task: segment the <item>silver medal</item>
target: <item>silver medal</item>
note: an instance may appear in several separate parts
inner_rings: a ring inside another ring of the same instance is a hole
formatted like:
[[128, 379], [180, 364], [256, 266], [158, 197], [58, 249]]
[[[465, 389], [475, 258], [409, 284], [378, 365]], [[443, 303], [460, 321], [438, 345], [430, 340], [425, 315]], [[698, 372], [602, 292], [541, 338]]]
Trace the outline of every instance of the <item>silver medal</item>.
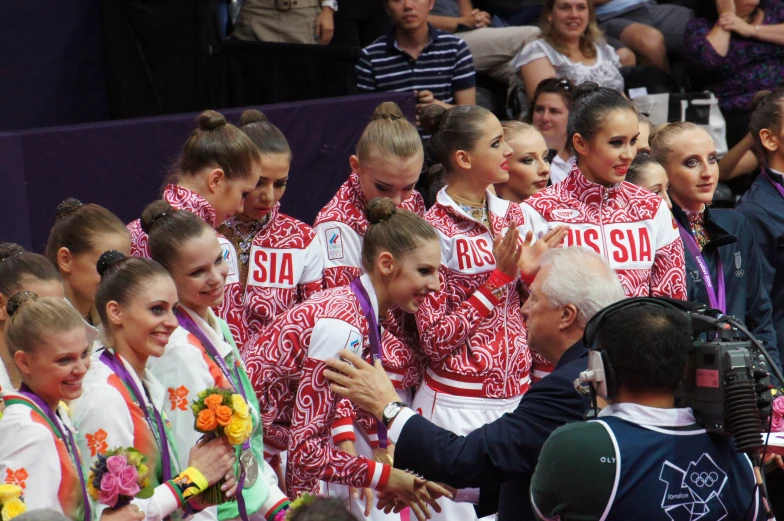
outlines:
[[255, 483], [258, 477], [258, 463], [251, 449], [248, 449], [243, 451], [240, 457], [240, 462], [245, 472], [245, 480], [243, 486], [245, 488], [251, 488]]

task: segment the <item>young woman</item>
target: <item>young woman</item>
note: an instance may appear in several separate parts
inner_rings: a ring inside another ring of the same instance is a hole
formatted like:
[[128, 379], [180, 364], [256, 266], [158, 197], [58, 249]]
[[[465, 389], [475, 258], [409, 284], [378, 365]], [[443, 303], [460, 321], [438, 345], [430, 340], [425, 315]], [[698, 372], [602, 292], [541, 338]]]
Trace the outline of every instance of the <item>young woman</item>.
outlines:
[[[264, 357], [263, 372], [254, 384], [260, 389], [264, 405], [265, 424], [289, 449], [287, 476], [287, 489], [291, 497], [303, 492], [317, 492], [320, 479], [326, 481], [326, 492], [332, 492], [330, 484], [340, 483], [354, 487], [390, 491], [410, 503], [420, 520], [421, 510], [429, 495], [412, 495], [413, 476], [377, 461], [345, 453], [331, 443], [331, 431], [337, 412], [339, 397], [330, 390], [323, 375], [325, 359], [337, 355], [343, 348], [376, 359], [383, 354], [378, 324], [389, 318], [393, 306], [411, 314], [416, 312], [427, 294], [439, 290], [438, 272], [440, 249], [435, 232], [423, 219], [411, 212], [396, 208], [395, 202], [386, 197], [370, 200], [364, 213], [369, 221], [362, 247], [362, 263], [366, 272], [346, 286], [326, 290], [279, 316], [266, 331], [257, 353]], [[351, 498], [352, 510], [362, 512], [359, 498]], [[365, 490], [367, 498], [373, 493]], [[370, 512], [368, 503], [365, 516]]]
[[103, 252], [112, 249], [128, 254], [130, 250], [129, 234], [121, 220], [106, 208], [93, 204], [84, 204], [76, 199], [70, 198], [58, 205], [54, 225], [51, 229], [46, 248], [45, 255], [58, 270], [62, 279], [67, 299], [90, 325], [98, 326], [100, 321], [95, 305], [95, 295], [100, 279], [96, 269], [97, 260]]
[[117, 510], [106, 509], [99, 516], [92, 510], [78, 449], [74, 439], [77, 435], [61, 402], [77, 399], [82, 393], [82, 381], [90, 366], [88, 329], [78, 311], [62, 298], [40, 296], [28, 291], [17, 294], [8, 301], [7, 310], [10, 317], [7, 329], [9, 347], [23, 381], [18, 391], [4, 391], [1, 395], [5, 406], [0, 422], [0, 471], [5, 483], [17, 485], [23, 489], [27, 510], [51, 509], [75, 521], [142, 521], [144, 516], [134, 504]]
[[63, 286], [57, 271], [51, 263], [43, 256], [25, 251], [21, 246], [13, 243], [1, 243], [0, 248], [0, 390], [8, 390], [17, 389], [21, 382], [20, 376], [7, 345], [5, 334], [5, 330], [8, 319], [6, 306], [10, 298], [21, 291], [31, 291], [41, 296], [47, 296], [65, 298]]
[[618, 275], [627, 296], [665, 296], [682, 299], [686, 298], [683, 246], [666, 203], [658, 196], [624, 181], [630, 165], [636, 154], [635, 146], [639, 130], [637, 113], [629, 101], [619, 92], [589, 82], [577, 88], [574, 106], [570, 115], [568, 136], [576, 155], [576, 163], [566, 180], [531, 197], [521, 204], [526, 217], [539, 237], [557, 225], [565, 224], [570, 227], [566, 245], [588, 247], [602, 255]]
[[548, 147], [541, 133], [529, 124], [518, 121], [504, 121], [502, 125], [505, 140], [512, 150], [512, 155], [509, 160], [508, 169], [508, 181], [494, 184], [497, 196], [510, 202], [519, 203], [532, 195], [545, 189], [548, 183], [550, 168]]
[[[219, 307], [224, 297], [224, 288], [229, 270], [215, 231], [202, 219], [190, 212], [174, 209], [164, 201], [156, 201], [146, 208], [142, 216], [142, 227], [149, 236], [149, 247], [152, 258], [166, 268], [174, 281], [179, 302], [175, 313], [179, 327], [171, 334], [162, 357], [148, 359], [147, 367], [168, 393], [167, 409], [177, 447], [191, 447], [197, 444], [202, 435], [194, 429], [194, 418], [189, 406], [202, 390], [215, 386], [230, 389], [243, 396], [249, 405], [254, 427], [251, 440], [235, 450], [245, 472], [237, 488], [237, 500], [217, 506], [218, 519], [223, 520], [257, 515], [269, 520], [289, 504], [285, 496], [278, 488], [275, 474], [263, 459], [263, 438], [258, 403], [244, 366], [226, 322], [215, 315], [212, 308]], [[188, 466], [187, 456], [181, 451], [178, 458], [182, 469]]]
[[262, 174], [254, 190], [245, 198], [242, 212], [230, 218], [218, 229], [238, 251], [239, 279], [243, 292], [243, 327], [237, 342], [241, 349], [250, 336], [260, 331], [277, 316], [295, 304], [303, 301], [322, 287], [323, 262], [320, 242], [309, 225], [280, 212], [280, 200], [286, 189], [292, 156], [287, 140], [281, 131], [269, 121], [264, 114], [256, 110], [246, 110], [240, 117], [240, 129], [251, 138], [261, 155]]
[[646, 116], [641, 113], [638, 113], [639, 129], [639, 134], [635, 146], [638, 155], [650, 155], [651, 148], [650, 145], [650, 135], [653, 128], [652, 122]]
[[[193, 131], [184, 145], [173, 172], [169, 177], [161, 197], [174, 208], [190, 211], [203, 219], [215, 229], [234, 214], [242, 211], [244, 199], [256, 186], [261, 174], [261, 163], [258, 150], [248, 136], [234, 126], [229, 124], [221, 113], [209, 110], [202, 113], [198, 118], [199, 127]], [[234, 246], [220, 234], [219, 238], [229, 269], [225, 297], [218, 313], [229, 325], [233, 335], [238, 339], [244, 338], [242, 296], [236, 252]], [[147, 235], [142, 228], [139, 219], [127, 225], [131, 232], [132, 252], [133, 256], [150, 257]]]
[[779, 254], [779, 244], [784, 243], [784, 87], [771, 92], [765, 91], [755, 97], [755, 106], [751, 118], [750, 130], [755, 143], [755, 148], [765, 165], [761, 174], [738, 203], [736, 210], [746, 216], [750, 223], [756, 244], [761, 251], [761, 260], [763, 271], [763, 282], [772, 302], [774, 326], [780, 353], [784, 346], [784, 257]]
[[[537, 252], [562, 241], [565, 229], [553, 230], [534, 248], [522, 243], [517, 230], [528, 231], [520, 206], [498, 198], [487, 189], [494, 184], [507, 182], [512, 149], [504, 141], [503, 129], [498, 119], [485, 109], [477, 106], [459, 106], [446, 110], [440, 107], [427, 107], [419, 118], [423, 129], [430, 134], [432, 151], [444, 168], [447, 184], [438, 194], [436, 203], [425, 216], [437, 231], [441, 247], [440, 277], [442, 290], [422, 297], [416, 316], [421, 348], [429, 360], [425, 377], [411, 406], [429, 420], [458, 434], [466, 434], [514, 409], [530, 383], [531, 354], [527, 348], [525, 330], [520, 312], [524, 287], [519, 275], [522, 267], [524, 276], [532, 277], [538, 269]], [[444, 501], [439, 519], [476, 519], [472, 506]]]
[[[84, 469], [92, 468], [99, 456], [114, 448], [133, 447], [146, 457], [146, 465], [152, 470], [149, 485], [142, 490], [134, 501], [148, 521], [160, 521], [190, 504], [200, 492], [226, 476], [227, 482], [221, 487], [229, 497], [234, 493], [232, 466], [235, 461], [233, 448], [223, 439], [216, 439], [190, 447], [178, 447], [166, 423], [166, 391], [145, 366], [148, 358], [162, 356], [169, 338], [178, 325], [173, 313], [178, 301], [176, 289], [167, 271], [157, 263], [149, 259], [125, 257], [122, 253], [110, 250], [101, 255], [97, 267], [102, 279], [95, 299], [103, 328], [104, 343], [91, 355], [91, 367], [83, 381], [84, 394], [70, 405], [72, 422], [79, 432], [78, 440]], [[190, 451], [187, 467], [181, 472], [177, 454]], [[92, 508], [99, 514], [106, 506], [93, 501]]]
[[655, 128], [651, 141], [652, 156], [662, 164], [667, 172], [670, 185], [669, 190], [673, 212], [686, 252], [686, 269], [688, 273], [688, 300], [703, 303], [745, 322], [756, 338], [763, 342], [774, 360], [780, 365], [776, 336], [773, 328], [771, 303], [763, 281], [760, 253], [748, 220], [741, 214], [732, 210], [709, 209], [719, 177], [718, 161], [714, 143], [707, 131], [692, 123], [669, 123]]
[[534, 127], [541, 132], [551, 152], [550, 179], [551, 184], [557, 184], [567, 177], [574, 159], [571, 149], [567, 142], [567, 125], [569, 116], [573, 103], [574, 84], [566, 78], [548, 78], [540, 82], [535, 91], [530, 107], [529, 118]]
[[638, 154], [630, 165], [625, 180], [630, 183], [643, 188], [661, 197], [670, 209], [673, 207], [667, 191], [669, 187], [669, 183], [667, 174], [662, 165], [657, 161], [646, 154], [638, 152]]

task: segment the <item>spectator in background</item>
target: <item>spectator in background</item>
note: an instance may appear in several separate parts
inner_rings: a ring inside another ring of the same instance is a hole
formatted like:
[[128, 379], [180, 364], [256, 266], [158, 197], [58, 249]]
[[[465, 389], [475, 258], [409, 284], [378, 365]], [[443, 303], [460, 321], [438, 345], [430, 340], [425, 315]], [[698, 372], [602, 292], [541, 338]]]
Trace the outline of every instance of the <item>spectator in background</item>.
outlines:
[[340, 9], [335, 12], [334, 19], [335, 30], [331, 45], [338, 45], [356, 47], [365, 47], [384, 34], [388, 32], [391, 27], [391, 23], [384, 7], [384, 0], [340, 0]]
[[676, 53], [680, 55], [687, 24], [693, 16], [693, 10], [677, 5], [660, 5], [654, 0], [594, 0], [599, 26], [610, 38], [618, 39], [636, 54], [642, 64], [653, 66], [669, 71], [667, 53]]
[[524, 46], [538, 37], [540, 33], [539, 28], [531, 26], [524, 27], [512, 26], [503, 27], [499, 19], [494, 19], [489, 13], [474, 8], [470, 0], [436, 0], [428, 18], [429, 23], [441, 30], [450, 33], [457, 33], [468, 45], [474, 60], [474, 65], [477, 72], [484, 73], [510, 87], [514, 84], [516, 69], [513, 64], [514, 59]]
[[573, 102], [573, 95], [575, 87], [567, 78], [549, 78], [540, 82], [531, 101], [529, 116], [531, 122], [536, 129], [540, 131], [551, 151], [550, 162], [550, 184], [555, 184], [566, 178], [574, 162], [574, 158], [571, 148], [567, 146], [567, 126], [569, 115]]
[[619, 69], [622, 65], [620, 56], [623, 55], [626, 66], [634, 64], [633, 57], [627, 49], [617, 51], [604, 41], [602, 32], [598, 29], [593, 5], [590, 0], [545, 0], [540, 25], [542, 33], [540, 38], [527, 45], [516, 58], [514, 64], [519, 69], [529, 97], [533, 96], [539, 83], [546, 78], [562, 77], [569, 78], [576, 86], [589, 80], [603, 86], [623, 92], [624, 82]]
[[543, 0], [476, 0], [476, 6], [486, 11], [506, 25], [516, 26], [537, 25], [541, 15]]
[[338, 9], [337, 0], [244, 0], [232, 35], [240, 40], [308, 44], [329, 44], [334, 34], [334, 14]]
[[716, 96], [727, 124], [727, 141], [730, 148], [742, 140], [748, 130], [752, 97], [756, 91], [775, 89], [784, 77], [784, 2], [776, 0], [716, 0], [718, 16], [710, 18], [695, 18], [689, 23], [685, 39], [684, 58], [690, 70], [695, 90], [711, 90]]
[[414, 91], [418, 97], [417, 111], [431, 104], [447, 107], [464, 104], [471, 105], [476, 104], [475, 72], [471, 53], [465, 42], [459, 37], [445, 33], [427, 23], [428, 14], [432, 8], [434, 0], [386, 0], [386, 7], [394, 26], [391, 32], [362, 49], [356, 68], [359, 92], [396, 91]]

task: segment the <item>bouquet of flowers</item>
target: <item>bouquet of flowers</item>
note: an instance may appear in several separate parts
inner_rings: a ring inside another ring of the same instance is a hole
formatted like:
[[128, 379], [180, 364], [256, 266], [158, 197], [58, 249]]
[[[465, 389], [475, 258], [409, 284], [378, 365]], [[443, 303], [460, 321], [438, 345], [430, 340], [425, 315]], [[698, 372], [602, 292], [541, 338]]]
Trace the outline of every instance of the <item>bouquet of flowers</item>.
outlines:
[[[199, 432], [217, 437], [224, 436], [231, 445], [238, 446], [242, 445], [250, 438], [253, 428], [249, 407], [243, 396], [222, 388], [208, 388], [198, 394], [198, 398], [191, 406], [195, 419], [195, 429]], [[218, 505], [226, 501], [221, 489], [222, 481], [210, 487], [201, 495], [205, 503]], [[253, 462], [252, 452], [246, 451]], [[246, 455], [244, 452], [241, 461], [245, 462]], [[252, 471], [256, 471], [255, 467]]]
[[15, 517], [26, 512], [27, 508], [23, 500], [22, 489], [20, 486], [11, 484], [0, 484], [0, 518], [4, 521], [9, 521]]
[[129, 504], [143, 488], [149, 485], [150, 471], [145, 464], [146, 457], [133, 448], [120, 448], [111, 450], [104, 454], [100, 455], [90, 470], [87, 485], [89, 494], [93, 500], [112, 508], [120, 508]]
[[773, 402], [772, 407], [772, 421], [771, 432], [784, 432], [784, 396], [777, 396]]

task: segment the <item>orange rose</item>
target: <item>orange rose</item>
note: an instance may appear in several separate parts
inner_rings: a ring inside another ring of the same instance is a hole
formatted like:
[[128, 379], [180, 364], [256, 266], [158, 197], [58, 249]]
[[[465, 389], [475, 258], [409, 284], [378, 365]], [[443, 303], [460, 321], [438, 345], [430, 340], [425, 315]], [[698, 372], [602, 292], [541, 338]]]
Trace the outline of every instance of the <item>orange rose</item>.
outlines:
[[203, 432], [208, 432], [212, 431], [216, 429], [218, 425], [216, 420], [215, 413], [209, 409], [205, 409], [200, 411], [197, 417], [196, 422], [196, 430]]
[[212, 394], [204, 399], [204, 405], [210, 410], [214, 412], [216, 408], [222, 405], [223, 397], [218, 394]]
[[217, 407], [214, 412], [218, 425], [226, 427], [231, 421], [233, 412], [231, 408], [226, 406], [222, 406]]

